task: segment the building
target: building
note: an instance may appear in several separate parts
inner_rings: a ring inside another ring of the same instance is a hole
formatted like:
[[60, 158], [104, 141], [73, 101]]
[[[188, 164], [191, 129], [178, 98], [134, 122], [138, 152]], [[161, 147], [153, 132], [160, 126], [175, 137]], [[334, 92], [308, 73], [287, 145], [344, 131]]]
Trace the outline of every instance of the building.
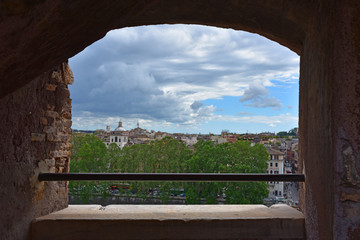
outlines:
[[[284, 172], [284, 160], [285, 153], [282, 152], [271, 148], [269, 150], [268, 148], [269, 157], [267, 173], [270, 174], [283, 174]], [[275, 199], [277, 197], [283, 197], [284, 193], [284, 183], [282, 182], [268, 182], [269, 186], [269, 198]]]
[[118, 147], [122, 149], [128, 142], [128, 140], [129, 132], [124, 128], [123, 128], [121, 120], [120, 122], [119, 120], [118, 127], [113, 130], [115, 131], [109, 131], [111, 127], [107, 126], [107, 133], [102, 140], [103, 140], [107, 147], [109, 147], [110, 144], [113, 143], [117, 144]]
[[215, 136], [211, 136], [211, 141], [215, 143], [216, 144], [221, 144], [227, 142], [227, 139], [221, 136], [213, 135]]
[[141, 128], [139, 122], [138, 122], [136, 128], [130, 130], [129, 132], [129, 136], [128, 145], [141, 144], [146, 144], [153, 140], [154, 140], [155, 136], [154, 132], [149, 132], [145, 129]]

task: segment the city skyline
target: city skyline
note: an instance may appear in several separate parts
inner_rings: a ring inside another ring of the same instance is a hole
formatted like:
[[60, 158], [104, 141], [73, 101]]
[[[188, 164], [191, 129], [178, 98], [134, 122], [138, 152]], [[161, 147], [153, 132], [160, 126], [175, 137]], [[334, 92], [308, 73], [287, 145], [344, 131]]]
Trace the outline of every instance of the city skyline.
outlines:
[[240, 31], [195, 25], [183, 25], [179, 24], [126, 28], [111, 31], [103, 38], [69, 60], [75, 79], [74, 84], [69, 87], [73, 101], [73, 128], [87, 130], [104, 129], [109, 124], [113, 130], [120, 119], [127, 130], [137, 127], [137, 121], [144, 129], [167, 132], [200, 133], [205, 134], [210, 133], [219, 134], [224, 129], [238, 133], [251, 133], [287, 131], [298, 126], [298, 97], [299, 57], [292, 51], [274, 42], [255, 34]]

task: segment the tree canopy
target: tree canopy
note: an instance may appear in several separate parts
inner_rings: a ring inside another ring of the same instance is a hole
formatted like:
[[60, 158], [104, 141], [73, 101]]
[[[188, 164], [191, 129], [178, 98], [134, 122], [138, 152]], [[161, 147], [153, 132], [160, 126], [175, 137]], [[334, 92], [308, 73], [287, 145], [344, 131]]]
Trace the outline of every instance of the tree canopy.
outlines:
[[286, 137], [293, 136], [293, 137], [297, 136], [298, 128], [296, 127], [292, 129], [287, 132], [285, 131], [281, 131], [277, 133], [277, 136], [280, 137]]
[[[238, 141], [234, 143], [225, 143], [217, 145], [209, 141], [200, 141], [194, 146], [195, 150], [191, 157], [187, 162], [187, 172], [202, 173], [262, 173], [266, 171], [267, 166], [268, 154], [264, 146], [257, 144], [253, 146], [249, 142], [243, 141]], [[185, 189], [190, 192], [186, 195], [190, 197], [190, 203], [199, 203], [201, 198], [205, 198], [207, 203], [215, 203], [217, 197], [226, 197], [226, 203], [262, 203], [262, 199], [267, 196], [268, 192], [266, 183], [258, 182], [254, 183], [222, 182], [202, 182], [186, 184]]]
[[70, 168], [71, 172], [95, 172], [93, 173], [105, 172], [106, 170], [107, 158], [106, 160], [107, 150], [105, 144], [94, 135], [85, 134], [73, 134], [72, 139], [71, 155]]
[[[115, 144], [111, 144], [107, 149], [105, 144], [94, 135], [88, 135], [74, 134], [72, 144], [71, 172], [111, 172], [134, 173], [228, 173], [265, 173], [267, 166], [268, 154], [264, 146], [243, 141], [232, 143], [215, 144], [210, 141], [199, 141], [191, 150], [183, 143], [170, 137], [144, 144], [139, 144], [121, 149]], [[226, 203], [242, 203], [246, 204], [255, 203], [262, 203], [262, 199], [266, 197], [268, 193], [266, 182], [184, 182], [129, 182], [132, 193], [145, 198], [152, 193], [151, 189], [156, 189], [157, 194], [166, 202], [171, 196], [179, 194], [185, 195], [187, 204], [195, 204], [204, 201], [208, 203], [216, 203], [217, 198], [226, 199]], [[85, 183], [78, 183], [79, 187]], [[130, 192], [123, 189], [123, 193]]]

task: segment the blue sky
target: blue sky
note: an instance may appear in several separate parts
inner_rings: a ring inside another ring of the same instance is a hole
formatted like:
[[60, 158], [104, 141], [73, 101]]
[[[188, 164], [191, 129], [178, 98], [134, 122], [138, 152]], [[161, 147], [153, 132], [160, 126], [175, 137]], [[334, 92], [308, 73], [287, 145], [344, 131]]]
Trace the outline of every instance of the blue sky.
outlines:
[[103, 38], [69, 60], [76, 81], [70, 88], [73, 107], [73, 128], [87, 130], [104, 129], [109, 124], [113, 130], [121, 118], [125, 129], [133, 129], [138, 121], [142, 128], [158, 131], [192, 133], [212, 133], [219, 134], [223, 130], [239, 133], [250, 133], [287, 131], [298, 126], [299, 56], [288, 49], [259, 35], [241, 31], [195, 25], [155, 25], [120, 29], [111, 31]]

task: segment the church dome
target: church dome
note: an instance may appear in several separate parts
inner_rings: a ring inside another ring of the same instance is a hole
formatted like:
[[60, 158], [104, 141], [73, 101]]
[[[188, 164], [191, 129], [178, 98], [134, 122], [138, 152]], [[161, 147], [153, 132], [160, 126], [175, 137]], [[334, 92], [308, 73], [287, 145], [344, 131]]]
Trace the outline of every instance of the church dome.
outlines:
[[121, 131], [126, 131], [126, 129], [122, 127], [122, 123], [120, 120], [117, 129], [116, 127], [114, 131], [123, 132]]

